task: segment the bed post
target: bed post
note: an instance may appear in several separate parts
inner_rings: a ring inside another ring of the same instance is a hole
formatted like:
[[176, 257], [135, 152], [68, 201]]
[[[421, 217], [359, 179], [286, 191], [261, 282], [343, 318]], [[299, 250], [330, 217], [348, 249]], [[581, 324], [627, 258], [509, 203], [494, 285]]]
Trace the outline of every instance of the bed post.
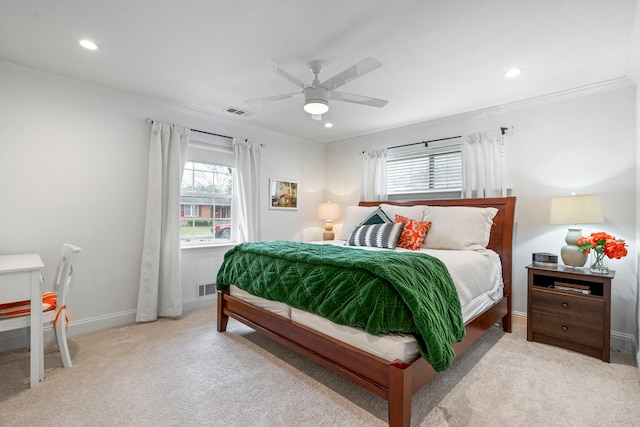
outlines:
[[411, 423], [411, 408], [412, 386], [412, 376], [410, 373], [411, 367], [409, 364], [396, 362], [389, 365], [389, 375], [388, 394], [387, 398], [388, 402], [388, 418], [390, 427], [409, 427]]
[[511, 333], [512, 331], [512, 306], [511, 295], [509, 295], [505, 298], [507, 298], [507, 313], [502, 319], [503, 332]]
[[224, 302], [224, 295], [230, 292], [226, 290], [217, 290], [217, 332], [225, 332], [228, 324], [229, 316], [224, 313], [223, 300]]
[[507, 301], [507, 313], [502, 319], [502, 325], [505, 332], [512, 332], [512, 277], [513, 227], [515, 216], [515, 197], [508, 197], [504, 199], [504, 218], [502, 224], [502, 250], [500, 254], [502, 264], [503, 282], [504, 286], [503, 290], [504, 296]]

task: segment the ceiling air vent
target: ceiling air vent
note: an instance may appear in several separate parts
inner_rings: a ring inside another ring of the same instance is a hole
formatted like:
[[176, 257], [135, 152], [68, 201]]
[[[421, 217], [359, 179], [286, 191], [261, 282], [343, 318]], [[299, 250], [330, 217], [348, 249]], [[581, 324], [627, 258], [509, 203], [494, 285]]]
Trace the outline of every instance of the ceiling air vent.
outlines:
[[239, 109], [235, 107], [228, 107], [223, 110], [223, 111], [239, 116], [248, 117], [254, 115], [254, 113], [253, 113]]

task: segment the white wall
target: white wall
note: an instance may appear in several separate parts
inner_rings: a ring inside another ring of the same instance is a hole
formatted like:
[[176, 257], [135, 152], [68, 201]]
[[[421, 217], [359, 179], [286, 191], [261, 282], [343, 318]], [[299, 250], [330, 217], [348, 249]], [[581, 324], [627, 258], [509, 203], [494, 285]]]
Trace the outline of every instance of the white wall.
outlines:
[[[319, 240], [322, 224], [314, 215], [317, 205], [324, 200], [324, 145], [250, 126], [249, 121], [231, 120], [175, 107], [22, 67], [0, 62], [0, 221], [0, 254], [39, 252], [44, 262], [45, 289], [49, 290], [62, 243], [72, 243], [84, 248], [76, 264], [73, 289], [69, 298], [70, 335], [131, 322], [135, 319], [145, 212], [149, 130], [145, 117], [226, 135], [248, 138], [268, 145], [262, 152], [261, 189], [262, 239]], [[183, 250], [183, 296], [186, 308], [214, 301], [196, 301], [196, 283], [213, 282], [227, 246], [213, 248]], [[268, 181], [270, 177], [285, 178], [300, 181], [299, 210], [294, 212], [268, 211]], [[0, 336], [0, 351], [18, 340], [17, 336], [7, 334]]]
[[559, 254], [560, 247], [564, 245], [565, 227], [548, 224], [550, 198], [572, 193], [602, 195], [606, 223], [583, 229], [583, 234], [603, 230], [631, 242], [630, 255], [621, 260], [610, 260], [610, 268], [617, 270], [613, 285], [612, 322], [614, 345], [623, 346], [632, 345], [636, 331], [635, 307], [638, 296], [636, 281], [637, 262], [636, 227], [636, 158], [635, 131], [635, 89], [629, 82], [619, 81], [597, 88], [582, 96], [569, 95], [553, 100], [549, 98], [449, 118], [331, 144], [327, 151], [327, 190], [333, 199], [343, 205], [356, 204], [359, 199], [361, 150], [384, 147], [481, 131], [507, 126], [514, 128], [505, 148], [508, 167], [507, 180], [517, 199], [513, 266], [514, 310], [526, 314], [526, 265], [531, 262], [531, 253], [543, 251]]
[[[635, 19], [630, 46], [629, 75], [636, 85], [636, 147], [640, 147], [640, 49], [640, 1], [636, 1]], [[636, 365], [640, 367], [640, 272], [636, 279], [638, 290], [638, 297], [636, 300], [636, 310], [637, 326], [635, 338], [637, 343], [636, 350]], [[640, 149], [636, 149], [636, 224], [640, 224]], [[636, 230], [635, 243], [637, 247], [640, 247], [640, 226]], [[637, 251], [636, 256], [640, 264], [640, 251]], [[640, 378], [640, 369], [638, 373]]]
[[[146, 117], [222, 134], [248, 138], [268, 145], [262, 152], [261, 177], [262, 240], [282, 239], [304, 241], [321, 239], [322, 223], [316, 217], [316, 206], [327, 198], [344, 206], [359, 202], [360, 150], [401, 144], [506, 126], [515, 127], [506, 149], [509, 183], [517, 197], [514, 266], [514, 310], [526, 312], [526, 266], [533, 251], [559, 252], [567, 229], [547, 224], [549, 199], [572, 192], [601, 194], [605, 203], [606, 223], [583, 232], [604, 230], [635, 243], [638, 232], [636, 225], [637, 159], [635, 132], [636, 109], [635, 88], [625, 84], [577, 97], [498, 108], [417, 125], [325, 146], [251, 126], [248, 121], [226, 119], [152, 101], [41, 72], [0, 62], [0, 254], [39, 252], [45, 264], [44, 275], [49, 285], [62, 243], [75, 243], [84, 249], [77, 264], [74, 288], [70, 297], [70, 335], [130, 322], [135, 318], [144, 215], [149, 127], [144, 121]], [[629, 344], [637, 334], [637, 244], [631, 244], [629, 257], [609, 262], [617, 272], [613, 288], [612, 324], [614, 344]], [[213, 301], [195, 300], [196, 283], [213, 281], [227, 247], [183, 250], [183, 295], [186, 309]], [[268, 178], [292, 179], [299, 182], [299, 209], [294, 212], [268, 209]], [[7, 341], [0, 337], [0, 351]]]

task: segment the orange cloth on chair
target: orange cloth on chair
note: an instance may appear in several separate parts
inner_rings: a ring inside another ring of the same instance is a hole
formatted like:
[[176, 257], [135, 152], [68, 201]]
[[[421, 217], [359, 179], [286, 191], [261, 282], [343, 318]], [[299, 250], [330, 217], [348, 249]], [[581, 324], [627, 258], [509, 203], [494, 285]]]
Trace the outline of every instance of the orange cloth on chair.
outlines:
[[[30, 300], [29, 300], [0, 304], [0, 317], [7, 317], [25, 315], [29, 314], [31, 310], [30, 305]], [[44, 292], [42, 297], [43, 301], [42, 306], [42, 311], [45, 312], [53, 310], [56, 308], [57, 300], [57, 296], [55, 292]]]

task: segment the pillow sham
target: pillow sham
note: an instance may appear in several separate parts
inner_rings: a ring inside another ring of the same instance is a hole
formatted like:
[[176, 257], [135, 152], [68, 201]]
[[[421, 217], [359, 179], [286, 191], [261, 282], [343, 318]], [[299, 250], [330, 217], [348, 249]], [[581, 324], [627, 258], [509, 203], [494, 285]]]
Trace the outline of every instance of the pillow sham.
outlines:
[[347, 241], [347, 246], [364, 246], [391, 249], [395, 249], [405, 224], [401, 222], [397, 223], [390, 223], [366, 225], [357, 226]]
[[[359, 225], [383, 224], [384, 223], [391, 223], [395, 222], [379, 207], [364, 219]], [[397, 222], [399, 221], [394, 221]]]
[[395, 223], [403, 223], [405, 224], [398, 242], [397, 247], [413, 250], [417, 250], [421, 248], [426, 235], [431, 226], [431, 222], [426, 222], [418, 221], [396, 214], [395, 219]]
[[487, 247], [494, 218], [498, 210], [491, 207], [486, 208], [455, 206], [427, 206], [424, 212], [423, 221], [433, 223], [423, 243], [423, 247], [431, 249], [476, 250], [481, 250]]
[[343, 222], [339, 237], [340, 240], [348, 240], [355, 228], [358, 225], [377, 209], [377, 206], [348, 206], [345, 210]]

